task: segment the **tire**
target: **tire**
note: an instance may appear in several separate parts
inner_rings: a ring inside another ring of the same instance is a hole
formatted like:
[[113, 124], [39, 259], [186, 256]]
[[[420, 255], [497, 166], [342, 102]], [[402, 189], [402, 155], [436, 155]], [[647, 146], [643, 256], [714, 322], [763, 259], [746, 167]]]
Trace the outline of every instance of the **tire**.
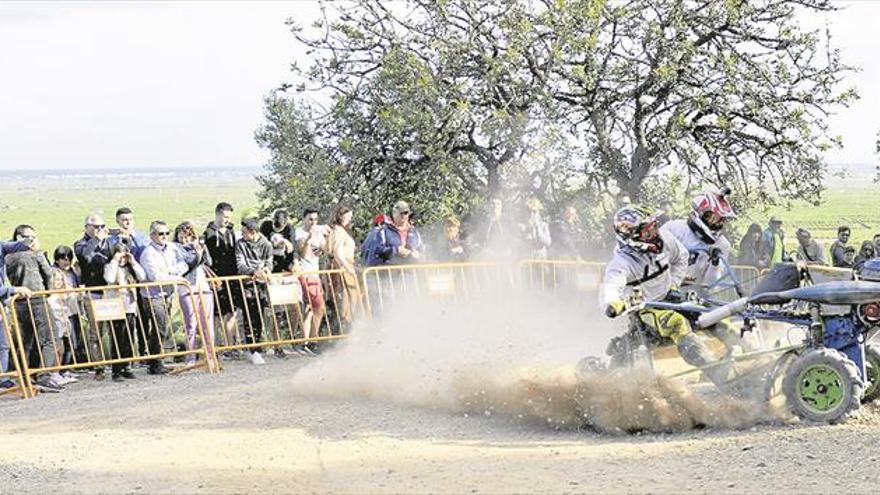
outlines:
[[868, 343], [865, 348], [866, 382], [864, 396], [861, 403], [869, 403], [880, 397], [880, 347]]
[[793, 413], [801, 419], [813, 422], [835, 423], [843, 420], [860, 406], [864, 388], [858, 367], [842, 353], [836, 350], [824, 348], [809, 351], [793, 361], [786, 372], [783, 384], [783, 392]]

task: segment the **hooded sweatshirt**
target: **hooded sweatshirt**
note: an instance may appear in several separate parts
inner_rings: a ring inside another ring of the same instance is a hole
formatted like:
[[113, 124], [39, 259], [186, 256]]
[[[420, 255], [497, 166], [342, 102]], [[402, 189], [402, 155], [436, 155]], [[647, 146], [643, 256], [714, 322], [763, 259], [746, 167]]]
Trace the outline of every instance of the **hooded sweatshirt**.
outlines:
[[213, 220], [208, 225], [203, 235], [203, 239], [210, 255], [212, 261], [211, 266], [212, 270], [219, 276], [233, 276], [238, 274], [235, 245], [236, 245], [236, 236], [232, 227], [227, 228], [225, 233], [221, 233]]

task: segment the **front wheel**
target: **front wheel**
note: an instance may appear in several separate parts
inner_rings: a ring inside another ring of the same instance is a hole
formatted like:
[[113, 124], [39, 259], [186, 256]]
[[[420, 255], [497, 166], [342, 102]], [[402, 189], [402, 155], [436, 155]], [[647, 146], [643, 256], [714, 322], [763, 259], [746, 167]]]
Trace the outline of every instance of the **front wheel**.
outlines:
[[869, 344], [865, 346], [866, 383], [864, 395], [862, 399], [862, 403], [866, 403], [871, 402], [880, 397], [880, 348], [875, 345]]
[[783, 391], [788, 403], [795, 415], [808, 421], [834, 423], [845, 419], [847, 415], [858, 408], [863, 394], [863, 386], [858, 368], [841, 352], [828, 348], [809, 351], [793, 361], [786, 372], [783, 384]]

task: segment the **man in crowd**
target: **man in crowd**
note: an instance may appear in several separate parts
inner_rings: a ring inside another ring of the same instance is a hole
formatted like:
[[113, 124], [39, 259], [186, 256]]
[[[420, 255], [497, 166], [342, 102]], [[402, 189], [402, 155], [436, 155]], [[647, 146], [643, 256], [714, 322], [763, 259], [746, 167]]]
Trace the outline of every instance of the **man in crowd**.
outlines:
[[294, 244], [295, 240], [294, 229], [289, 221], [288, 212], [282, 208], [274, 212], [271, 220], [267, 220], [262, 223], [260, 227], [261, 234], [269, 240], [273, 247], [273, 273], [291, 272], [294, 260], [295, 250]]
[[[294, 271], [294, 263], [296, 258], [295, 237], [295, 231], [289, 220], [288, 212], [283, 209], [279, 209], [274, 212], [271, 220], [265, 220], [260, 226], [260, 233], [269, 240], [273, 248], [273, 273], [288, 273]], [[299, 306], [295, 305], [274, 306], [275, 329], [279, 334], [283, 331], [292, 332], [292, 328], [300, 321], [302, 317]], [[274, 349], [275, 356], [279, 358], [286, 358], [282, 348], [278, 347]], [[281, 335], [277, 335], [278, 339], [281, 340]]]
[[[171, 232], [167, 223], [161, 220], [154, 220], [150, 226], [150, 242], [142, 251], [139, 261], [145, 273], [145, 282], [185, 282], [184, 275], [189, 271], [189, 267], [182, 257], [177, 245], [170, 240]], [[141, 294], [146, 302], [147, 320], [143, 323], [146, 329], [148, 352], [153, 355], [160, 354], [165, 346], [171, 351], [175, 348], [170, 326], [170, 311], [176, 289], [174, 285], [145, 287], [141, 288]], [[155, 375], [168, 373], [160, 358], [150, 360], [148, 373]]]
[[116, 210], [115, 218], [119, 228], [110, 230], [110, 241], [111, 245], [120, 244], [125, 244], [136, 259], [138, 258], [148, 243], [148, 239], [143, 233], [136, 231], [134, 215], [131, 209], [127, 207], [122, 207]]
[[[831, 246], [830, 250], [832, 266], [837, 267], [847, 267], [845, 256], [848, 246], [847, 245], [851, 235], [850, 227], [846, 226], [839, 226], [837, 234], [838, 238]], [[848, 264], [851, 268], [852, 263]]]
[[657, 217], [658, 226], [661, 227], [665, 224], [674, 219], [674, 212], [672, 202], [668, 200], [660, 201], [660, 213]]
[[504, 214], [504, 204], [502, 200], [496, 197], [490, 200], [487, 206], [487, 217], [484, 225], [477, 228], [476, 237], [477, 246], [488, 254], [492, 254], [498, 256], [508, 256], [512, 255], [513, 240], [516, 233], [515, 228]]
[[799, 228], [796, 232], [796, 237], [799, 244], [797, 251], [797, 257], [809, 265], [827, 265], [826, 261], [824, 257], [823, 249], [816, 240], [812, 239], [811, 233], [807, 230], [803, 228]]
[[[138, 260], [143, 250], [149, 241], [146, 235], [140, 232], [136, 231], [134, 214], [130, 208], [126, 207], [122, 207], [116, 210], [115, 218], [118, 228], [110, 230], [110, 235], [109, 240], [111, 247], [120, 244], [125, 245], [136, 261]], [[137, 300], [140, 322], [145, 322], [149, 321], [149, 313], [145, 299], [138, 293]], [[145, 355], [147, 351], [147, 343], [142, 333], [136, 329], [132, 332], [136, 343], [139, 355]]]
[[[84, 237], [74, 243], [74, 251], [81, 270], [81, 283], [87, 287], [101, 287], [106, 285], [104, 274], [105, 265], [112, 259], [111, 251], [112, 247], [109, 241], [109, 232], [106, 224], [101, 216], [94, 213], [85, 218]], [[92, 321], [85, 343], [80, 342], [81, 345], [87, 346], [87, 352], [84, 348], [81, 353], [87, 355], [90, 362], [106, 359], [101, 344], [102, 336], [107, 325]], [[95, 372], [95, 380], [103, 380], [105, 376], [103, 367], [96, 367]], [[93, 291], [85, 296], [92, 299], [100, 299], [103, 295], [102, 291]]]
[[585, 237], [577, 210], [573, 204], [568, 204], [563, 211], [562, 219], [552, 223], [550, 235], [553, 241], [551, 247], [551, 255], [555, 258], [581, 259], [583, 253]]
[[[226, 277], [238, 275], [235, 252], [236, 236], [232, 219], [234, 209], [230, 203], [220, 201], [215, 208], [215, 219], [208, 224], [202, 238], [212, 260], [211, 270], [219, 277]], [[222, 317], [223, 331], [228, 345], [238, 344], [237, 320], [236, 313], [242, 304], [241, 295], [237, 282], [227, 282], [217, 287], [217, 302], [218, 310]], [[240, 353], [234, 352], [228, 355], [233, 358], [240, 358]]]
[[524, 224], [520, 224], [521, 235], [524, 237], [525, 251], [530, 258], [542, 259], [547, 258], [549, 249], [552, 243], [548, 224], [542, 217], [543, 206], [539, 199], [532, 197], [526, 203], [526, 207], [529, 215], [528, 219]]
[[[23, 240], [25, 241], [0, 241], [0, 302], [17, 293], [26, 296], [30, 296], [30, 291], [24, 287], [14, 287], [8, 286], [8, 281], [6, 275], [6, 255], [12, 253], [30, 250], [31, 241]], [[9, 342], [7, 342], [6, 333], [4, 329], [6, 324], [5, 319], [0, 318], [0, 372], [6, 372], [8, 369], [9, 355]], [[0, 388], [10, 388], [15, 385], [10, 379], [0, 379]]]
[[398, 264], [419, 261], [422, 256], [423, 246], [420, 234], [410, 221], [411, 210], [408, 203], [402, 200], [395, 203], [392, 210], [392, 218], [390, 222], [386, 222], [378, 233], [378, 243], [372, 257], [368, 262], [369, 267], [384, 264]]
[[[244, 284], [245, 306], [244, 310], [248, 323], [248, 327], [245, 332], [245, 343], [254, 344], [262, 341], [263, 324], [262, 311], [269, 304], [267, 286], [273, 266], [273, 249], [271, 243], [260, 233], [258, 220], [254, 218], [247, 218], [242, 221], [241, 239], [235, 243], [235, 257], [238, 274], [252, 277], [252, 280]], [[258, 346], [250, 349], [249, 358], [252, 364], [257, 365], [265, 364]]]
[[[295, 237], [299, 257], [300, 269], [304, 274], [299, 278], [303, 293], [307, 304], [305, 318], [304, 339], [318, 338], [325, 311], [324, 292], [320, 274], [310, 273], [320, 271], [320, 259], [326, 248], [329, 229], [327, 225], [319, 225], [319, 214], [316, 208], [306, 208], [303, 213], [301, 226], [296, 229]], [[312, 355], [319, 353], [315, 342], [307, 342], [297, 349], [300, 353]]]
[[[42, 368], [55, 366], [58, 348], [44, 295], [15, 301], [14, 309], [22, 335], [25, 355], [31, 368]], [[27, 251], [16, 252], [7, 256], [7, 275], [12, 285], [25, 287], [32, 292], [48, 290], [52, 285], [52, 269], [44, 253], [40, 251], [39, 243], [34, 229], [28, 225], [19, 225], [14, 229], [13, 240], [18, 241], [26, 241], [30, 243], [31, 249]], [[34, 384], [41, 390], [47, 392], [60, 392], [66, 382], [58, 372], [38, 374]]]
[[762, 235], [761, 244], [761, 267], [765, 268], [772, 267], [781, 262], [785, 258], [784, 243], [784, 232], [782, 227], [783, 223], [777, 216], [771, 216], [768, 227]]
[[367, 266], [375, 266], [370, 263], [374, 261], [382, 261], [373, 255], [378, 246], [380, 239], [380, 232], [384, 225], [390, 219], [385, 215], [380, 213], [374, 217], [371, 226], [371, 228], [361, 245], [361, 262]]

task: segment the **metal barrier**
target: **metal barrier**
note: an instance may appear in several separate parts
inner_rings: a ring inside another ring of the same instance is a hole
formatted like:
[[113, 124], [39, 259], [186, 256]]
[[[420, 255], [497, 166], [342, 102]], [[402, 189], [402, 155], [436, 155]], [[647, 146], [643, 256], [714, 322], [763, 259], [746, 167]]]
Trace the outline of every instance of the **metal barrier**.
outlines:
[[555, 291], [563, 290], [575, 292], [594, 292], [598, 290], [604, 274], [605, 263], [570, 260], [549, 260], [531, 259], [520, 261], [520, 268], [521, 281], [524, 287]]
[[7, 311], [4, 305], [0, 305], [0, 332], [2, 332], [8, 347], [5, 351], [8, 366], [8, 370], [0, 370], [0, 381], [13, 380], [14, 386], [7, 388], [0, 388], [0, 395], [6, 395], [18, 392], [22, 398], [26, 398], [30, 396], [30, 389], [24, 385], [25, 381], [22, 373], [18, 355], [11, 327], [11, 321], [7, 315]]
[[[103, 376], [105, 366], [112, 366], [114, 374], [124, 372], [126, 364], [141, 361], [149, 362], [153, 373], [165, 372], [163, 360], [185, 357], [186, 365], [169, 370], [174, 373], [196, 368], [205, 368], [212, 373], [217, 371], [216, 361], [204, 327], [204, 307], [199, 304], [188, 283], [184, 281], [162, 282], [43, 291], [35, 292], [32, 297], [13, 296], [10, 300], [12, 332], [18, 353], [22, 386], [27, 390], [26, 395], [32, 397], [43, 379], [59, 372], [88, 368]], [[179, 329], [185, 332], [185, 344], [179, 347], [175, 338]]]
[[215, 352], [220, 353], [242, 350], [261, 350], [264, 346], [280, 349], [284, 346], [341, 339], [347, 334], [353, 321], [364, 313], [361, 288], [356, 277], [343, 269], [274, 274], [266, 281], [260, 281], [250, 276], [229, 276], [208, 279], [212, 286], [214, 313], [221, 329], [217, 333]]
[[506, 263], [478, 262], [463, 263], [384, 265], [366, 268], [362, 273], [362, 284], [368, 314], [372, 316], [383, 311], [389, 299], [405, 302], [420, 298], [448, 298], [455, 300], [480, 290], [486, 290], [492, 287], [510, 287], [516, 284], [516, 277], [511, 265]]

